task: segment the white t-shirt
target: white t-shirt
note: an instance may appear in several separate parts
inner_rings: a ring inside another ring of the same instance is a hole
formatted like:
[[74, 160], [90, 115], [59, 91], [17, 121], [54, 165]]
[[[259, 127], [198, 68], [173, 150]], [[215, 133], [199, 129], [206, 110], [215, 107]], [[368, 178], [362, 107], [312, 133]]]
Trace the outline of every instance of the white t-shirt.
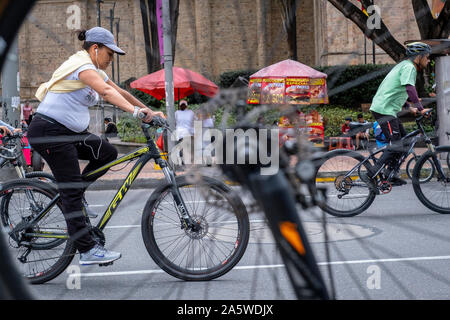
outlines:
[[[37, 112], [52, 118], [74, 132], [82, 132], [88, 128], [90, 120], [90, 116], [88, 107], [92, 106], [98, 103], [99, 96], [97, 92], [88, 86], [85, 88], [66, 93], [54, 93], [49, 91], [38, 107]], [[79, 73], [85, 70], [97, 70], [93, 64], [86, 64], [81, 67], [65, 78], [65, 80], [79, 80]], [[107, 82], [109, 78], [107, 77], [103, 80]]]
[[175, 112], [176, 128], [176, 139], [178, 140], [187, 136], [193, 136], [194, 134], [194, 123], [195, 115], [193, 111], [189, 109], [185, 109], [184, 111], [182, 110], [178, 110]]
[[210, 117], [205, 119], [204, 119], [202, 123], [202, 127], [205, 128], [213, 128], [214, 126], [214, 120]]

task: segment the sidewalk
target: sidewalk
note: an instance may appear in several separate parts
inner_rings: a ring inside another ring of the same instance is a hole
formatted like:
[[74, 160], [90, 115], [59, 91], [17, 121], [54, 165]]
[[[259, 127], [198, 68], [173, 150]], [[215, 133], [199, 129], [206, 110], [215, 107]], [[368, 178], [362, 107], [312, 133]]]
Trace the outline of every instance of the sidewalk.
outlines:
[[[111, 169], [102, 177], [89, 187], [90, 190], [98, 190], [119, 189], [135, 162], [130, 162], [132, 163], [118, 165], [117, 167]], [[154, 161], [150, 160], [144, 167], [133, 184], [133, 188], [154, 188], [164, 179], [164, 175], [160, 169], [156, 169]], [[229, 184], [232, 182], [226, 180], [218, 168], [210, 167], [202, 167], [202, 172], [204, 171], [207, 175], [212, 176], [224, 181]], [[412, 156], [411, 154], [402, 165], [401, 170], [402, 177], [407, 177], [406, 172], [406, 166], [407, 162]], [[416, 155], [420, 155], [427, 151], [427, 148], [415, 148]], [[80, 160], [80, 167], [82, 171], [87, 164], [87, 161]], [[356, 151], [366, 157], [369, 153], [366, 151]], [[46, 165], [43, 171], [51, 173], [50, 168]], [[188, 171], [177, 171], [176, 174], [181, 175]], [[328, 172], [330, 178], [337, 173]], [[347, 169], [351, 169], [350, 165]], [[123, 155], [120, 153], [119, 157]]]
[[[133, 162], [120, 164], [110, 170], [89, 187], [89, 190], [119, 190], [125, 180], [133, 167], [136, 161], [131, 161]], [[154, 188], [164, 181], [164, 175], [161, 169], [156, 169], [154, 160], [150, 160], [141, 170], [135, 181], [133, 183], [132, 188], [145, 189], [149, 189]], [[211, 177], [215, 177], [217, 179], [222, 180], [228, 184], [232, 183], [225, 180], [218, 168], [210, 167], [202, 167], [201, 172]], [[84, 160], [79, 160], [81, 172], [89, 162]], [[185, 171], [177, 170], [176, 175], [182, 175], [189, 172], [189, 168]], [[52, 173], [48, 165], [45, 165], [43, 172]], [[125, 154], [119, 154], [119, 158]]]

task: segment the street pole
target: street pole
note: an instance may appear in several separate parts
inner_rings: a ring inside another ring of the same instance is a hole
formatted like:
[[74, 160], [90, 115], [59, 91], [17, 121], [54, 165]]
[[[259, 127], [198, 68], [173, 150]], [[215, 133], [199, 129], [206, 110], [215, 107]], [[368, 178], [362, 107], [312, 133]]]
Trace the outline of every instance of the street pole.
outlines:
[[[19, 65], [18, 42], [18, 38], [16, 37], [9, 50], [1, 74], [2, 96], [2, 115], [3, 121], [16, 128], [20, 128], [20, 88]], [[17, 178], [17, 174], [13, 166], [7, 166], [9, 167], [0, 168], [0, 181], [4, 181]]]
[[103, 3], [103, 0], [97, 0], [97, 24], [100, 28], [101, 26], [101, 19], [100, 4]]
[[20, 87], [19, 68], [18, 41], [16, 37], [7, 55], [6, 61], [3, 68], [1, 77], [2, 89], [2, 93], [3, 121], [16, 128], [20, 127]]
[[367, 38], [364, 34], [364, 64], [367, 64]]
[[438, 128], [439, 145], [450, 145], [450, 120], [449, 116], [450, 112], [450, 73], [447, 71], [450, 70], [450, 56], [440, 56], [436, 58], [436, 82], [437, 104], [437, 119], [439, 125]]
[[[114, 14], [116, 2], [113, 3], [113, 7], [114, 8], [110, 9], [110, 13], [109, 17], [107, 17], [110, 21], [110, 30], [113, 35], [114, 35], [114, 21], [115, 19]], [[111, 65], [112, 81], [115, 82], [116, 84], [120, 84], [118, 81], [116, 82], [115, 71], [115, 67], [114, 60]], [[116, 107], [114, 105], [113, 108], [113, 122], [116, 123], [117, 121], [116, 111]], [[117, 53], [115, 56], [115, 57], [117, 60], [119, 55]], [[103, 124], [103, 120], [102, 118], [102, 122]], [[118, 31], [119, 30], [115, 31], [118, 32]], [[117, 45], [119, 44], [117, 43], [116, 43]]]
[[[110, 30], [112, 34], [114, 34], [114, 30], [113, 26], [114, 20], [114, 6], [113, 9], [110, 9], [110, 16], [108, 17], [110, 21]], [[115, 76], [115, 72], [114, 61], [111, 65], [112, 77], [112, 81], [115, 82], [116, 82]], [[115, 7], [115, 2], [114, 5]], [[116, 56], [118, 56], [117, 54]]]
[[[116, 22], [116, 45], [119, 46], [119, 28], [120, 18], [118, 18]], [[117, 83], [120, 87], [120, 75], [119, 62], [119, 57], [121, 56], [116, 54], [117, 64]], [[113, 112], [113, 122], [116, 123], [117, 123], [117, 109], [118, 108], [114, 107]]]
[[376, 50], [375, 46], [375, 42], [373, 40], [372, 43], [372, 52], [373, 60], [373, 64], [376, 64], [376, 53], [375, 49]]
[[[165, 81], [166, 105], [167, 118], [171, 130], [175, 131], [175, 122], [174, 99], [173, 72], [173, 63], [171, 35], [172, 31], [171, 29], [170, 10], [170, 2], [168, 1], [162, 1], [163, 34], [164, 50], [164, 59]], [[167, 143], [170, 151], [174, 146], [174, 142], [169, 138]]]
[[[117, 18], [116, 21], [116, 43], [118, 47], [119, 45], [119, 34], [120, 18]], [[119, 59], [120, 55], [116, 55], [117, 63], [117, 82], [120, 86], [120, 74]]]

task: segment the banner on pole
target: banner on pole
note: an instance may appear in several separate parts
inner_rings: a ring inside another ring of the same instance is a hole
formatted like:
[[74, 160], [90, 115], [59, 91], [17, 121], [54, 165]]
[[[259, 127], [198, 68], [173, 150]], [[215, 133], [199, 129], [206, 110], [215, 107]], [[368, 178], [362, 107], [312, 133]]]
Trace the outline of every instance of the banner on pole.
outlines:
[[160, 53], [160, 64], [164, 64], [164, 49], [163, 32], [163, 28], [162, 9], [162, 0], [156, 0], [156, 11], [157, 23], [158, 37]]

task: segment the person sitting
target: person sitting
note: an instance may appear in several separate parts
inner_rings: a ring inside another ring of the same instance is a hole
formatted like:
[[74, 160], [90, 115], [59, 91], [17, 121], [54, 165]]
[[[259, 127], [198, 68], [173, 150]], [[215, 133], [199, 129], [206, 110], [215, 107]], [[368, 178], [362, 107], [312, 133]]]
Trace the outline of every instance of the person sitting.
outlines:
[[115, 123], [113, 122], [112, 122], [111, 118], [106, 117], [105, 119], [104, 117], [104, 123], [106, 127], [105, 130], [105, 134], [106, 138], [115, 137], [117, 137], [118, 133], [117, 127]]
[[350, 125], [349, 127], [351, 120], [352, 122], [352, 118], [350, 117], [346, 117], [345, 119], [345, 123], [342, 125], [341, 130], [343, 134], [345, 134], [349, 132], [350, 130]]
[[[369, 128], [365, 130], [360, 132], [357, 132], [355, 136], [356, 144], [355, 142], [356, 148], [356, 150], [360, 149], [360, 142], [365, 141], [368, 145], [369, 137]], [[368, 124], [368, 123], [364, 118], [363, 114], [359, 114], [357, 115], [358, 123], [363, 124]]]

